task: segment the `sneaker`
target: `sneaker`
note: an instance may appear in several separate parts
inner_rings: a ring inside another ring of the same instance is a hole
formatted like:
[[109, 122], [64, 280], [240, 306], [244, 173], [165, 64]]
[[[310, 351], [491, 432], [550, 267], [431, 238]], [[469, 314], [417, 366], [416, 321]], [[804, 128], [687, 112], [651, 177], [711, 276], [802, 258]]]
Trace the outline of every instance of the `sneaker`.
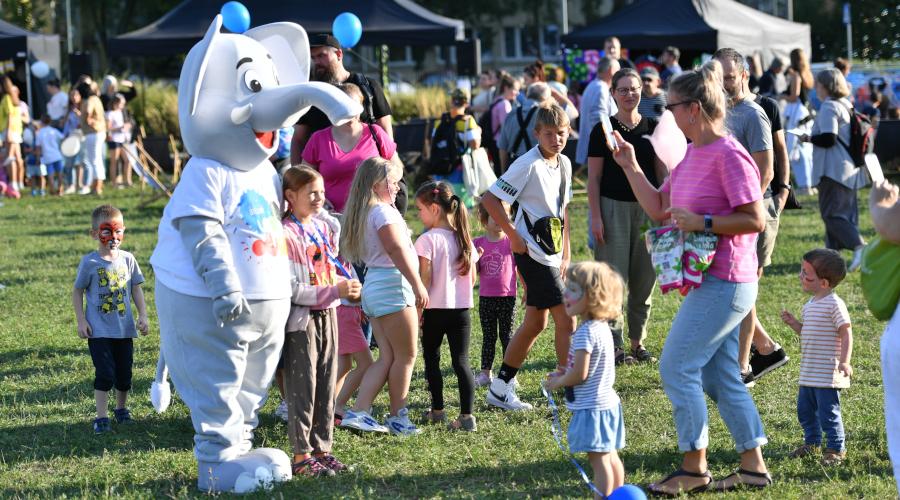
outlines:
[[757, 352], [750, 357], [750, 366], [755, 380], [759, 380], [763, 376], [787, 363], [790, 359], [786, 354], [783, 348], [779, 345], [775, 343], [775, 348], [772, 353], [765, 355]]
[[38, 196], [39, 191], [37, 189], [33, 188], [31, 190], [31, 196], [34, 197]]
[[109, 418], [103, 417], [105, 418], [98, 418], [94, 419], [93, 424], [93, 429], [95, 434], [100, 434], [104, 433], [111, 432], [111, 426]]
[[114, 409], [114, 413], [115, 419], [118, 424], [130, 425], [135, 423], [131, 417], [130, 412], [126, 407], [121, 409]]
[[636, 349], [631, 349], [631, 356], [634, 360], [634, 362], [641, 363], [652, 363], [658, 360], [643, 346], [641, 346]]
[[790, 454], [790, 458], [802, 458], [811, 455], [819, 453], [819, 446], [814, 445], [804, 444], [796, 449]]
[[421, 430], [416, 427], [411, 421], [408, 416], [408, 410], [405, 408], [401, 408], [398, 412], [397, 416], [389, 416], [386, 420], [386, 424], [391, 434], [397, 435], [408, 436], [417, 435], [421, 433]]
[[44, 197], [47, 195], [46, 189], [40, 189], [39, 192], [39, 196]]
[[388, 433], [388, 428], [382, 425], [367, 412], [363, 411], [355, 412], [351, 410], [347, 410], [341, 423], [341, 427], [366, 432]]
[[839, 465], [843, 462], [846, 457], [846, 451], [839, 451], [832, 449], [826, 448], [823, 452], [823, 456], [821, 460], [821, 464], [827, 466]]
[[91, 194], [91, 188], [88, 186], [84, 186], [77, 192], [81, 195], [87, 195]]
[[344, 464], [337, 459], [332, 454], [326, 454], [322, 456], [315, 457], [316, 461], [321, 465], [330, 470], [334, 473], [341, 473], [350, 470], [350, 467]]
[[854, 250], [853, 255], [851, 262], [848, 267], [848, 272], [854, 272], [858, 270], [861, 266], [862, 262], [862, 256], [865, 246], [861, 245]]
[[477, 423], [473, 414], [467, 418], [459, 417], [447, 425], [449, 431], [453, 431], [477, 432]]
[[491, 384], [492, 378], [491, 376], [481, 371], [475, 378], [475, 386], [478, 387], [488, 386]]
[[751, 388], [755, 386], [756, 380], [752, 370], [742, 371], [741, 370], [740, 374], [742, 381], [747, 388]]
[[432, 410], [427, 410], [423, 415], [423, 421], [425, 424], [429, 424], [446, 423], [447, 419], [446, 412], [437, 413]]
[[615, 354], [615, 366], [626, 365], [630, 365], [635, 364], [635, 360], [632, 356], [625, 353], [624, 349], [620, 348], [615, 348], [614, 352]]
[[520, 400], [517, 395], [515, 386], [513, 382], [507, 383], [498, 377], [493, 379], [488, 391], [486, 398], [488, 404], [506, 410], [519, 411], [532, 410], [534, 406]]
[[282, 401], [275, 411], [274, 413], [276, 417], [280, 418], [282, 421], [287, 422], [288, 420], [288, 409], [286, 403], [286, 401]]
[[309, 457], [299, 462], [296, 462], [291, 465], [291, 469], [293, 476], [302, 476], [315, 478], [333, 476], [335, 472], [322, 464], [313, 457]]
[[70, 195], [75, 193], [76, 191], [76, 186], [74, 185], [68, 185], [63, 192], [64, 195]]

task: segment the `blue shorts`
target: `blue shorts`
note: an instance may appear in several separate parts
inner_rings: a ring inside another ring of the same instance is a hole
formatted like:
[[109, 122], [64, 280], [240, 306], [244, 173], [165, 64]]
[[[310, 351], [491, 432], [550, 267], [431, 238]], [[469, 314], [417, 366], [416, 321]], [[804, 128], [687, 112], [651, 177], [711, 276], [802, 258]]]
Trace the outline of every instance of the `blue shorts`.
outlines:
[[45, 163], [47, 172], [48, 175], [52, 175], [56, 173], [62, 173], [64, 164], [62, 160], [57, 160], [59, 161], [53, 162]]
[[615, 408], [604, 410], [596, 410], [586, 409], [573, 411], [568, 430], [568, 440], [571, 453], [588, 452], [605, 453], [624, 448], [625, 444], [625, 435], [624, 418], [620, 402]]
[[411, 286], [397, 268], [371, 267], [367, 269], [362, 290], [362, 296], [361, 305], [366, 315], [372, 318], [376, 318], [397, 312], [409, 306], [415, 306], [415, 297]]
[[30, 178], [33, 177], [42, 177], [47, 175], [47, 167], [43, 164], [39, 163], [37, 164], [26, 164], [26, 176]]

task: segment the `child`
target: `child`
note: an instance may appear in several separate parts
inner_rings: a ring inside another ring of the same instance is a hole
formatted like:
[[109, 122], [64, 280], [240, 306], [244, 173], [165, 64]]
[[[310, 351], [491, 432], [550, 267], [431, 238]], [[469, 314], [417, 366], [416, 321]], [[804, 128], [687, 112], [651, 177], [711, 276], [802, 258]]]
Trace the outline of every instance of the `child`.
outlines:
[[358, 299], [361, 286], [358, 280], [350, 279], [344, 267], [338, 262], [333, 230], [327, 223], [314, 217], [325, 202], [324, 182], [319, 172], [307, 167], [295, 167], [287, 170], [283, 178], [283, 190], [289, 209], [282, 221], [291, 263], [292, 305], [286, 328], [286, 336], [283, 350], [285, 391], [288, 411], [288, 433], [294, 451], [292, 467], [293, 474], [314, 477], [329, 476], [348, 468], [331, 454], [333, 432], [335, 372], [337, 357], [337, 322], [335, 310], [341, 298]]
[[786, 310], [782, 311], [782, 320], [801, 336], [801, 359], [798, 400], [797, 405], [798, 419], [804, 431], [805, 444], [796, 449], [791, 456], [797, 458], [816, 453], [821, 443], [824, 429], [827, 446], [823, 452], [822, 464], [833, 465], [841, 463], [846, 455], [844, 428], [841, 419], [839, 390], [849, 387], [853, 371], [850, 364], [852, 352], [852, 335], [850, 319], [845, 303], [834, 293], [834, 289], [846, 276], [846, 264], [838, 252], [828, 249], [816, 249], [806, 253], [801, 264], [800, 280], [803, 290], [814, 296], [802, 307], [802, 323]]
[[[493, 377], [492, 370], [495, 352], [495, 346], [498, 336], [505, 355], [512, 331], [512, 323], [514, 318], [517, 289], [516, 270], [509, 239], [498, 224], [490, 217], [482, 202], [477, 205], [480, 222], [485, 229], [485, 235], [474, 239], [474, 244], [480, 257], [477, 264], [480, 277], [479, 294], [479, 314], [483, 337], [481, 353], [481, 371], [475, 380], [476, 386], [490, 385]], [[504, 213], [509, 213], [509, 204], [502, 202]]]
[[[343, 300], [337, 309], [338, 331], [338, 363], [335, 390], [337, 394], [335, 405], [335, 425], [340, 425], [344, 417], [345, 406], [354, 393], [358, 390], [367, 369], [372, 365], [373, 361], [368, 341], [363, 330], [365, 316], [358, 301], [354, 302]], [[339, 257], [354, 279], [359, 279], [356, 270], [349, 262]]]
[[472, 413], [474, 393], [474, 381], [468, 359], [471, 319], [470, 310], [473, 306], [474, 264], [477, 259], [477, 253], [470, 239], [466, 208], [448, 183], [431, 181], [424, 184], [417, 191], [415, 201], [422, 222], [427, 231], [416, 240], [415, 247], [419, 257], [419, 273], [428, 291], [429, 303], [423, 314], [422, 343], [426, 379], [431, 396], [431, 409], [425, 415], [425, 421], [433, 423], [446, 421], [443, 398], [443, 382], [440, 365], [440, 349], [445, 334], [449, 345], [452, 365], [457, 377], [460, 396], [460, 416], [447, 426], [452, 430], [462, 430], [472, 432], [477, 429], [476, 420]]
[[567, 285], [563, 296], [567, 314], [580, 316], [583, 322], [572, 337], [568, 355], [567, 369], [564, 374], [552, 373], [544, 385], [549, 390], [566, 387], [566, 406], [572, 413], [567, 435], [571, 453], [587, 452], [594, 474], [594, 485], [604, 495], [610, 495], [612, 491], [624, 484], [624, 467], [616, 451], [624, 447], [625, 433], [621, 403], [613, 387], [615, 380], [613, 336], [607, 322], [617, 317], [622, 305], [624, 285], [620, 276], [606, 263], [590, 261], [574, 264], [567, 272]]
[[[561, 108], [554, 104], [537, 110], [535, 129], [539, 144], [516, 160], [488, 191], [482, 201], [488, 213], [500, 226], [509, 238], [517, 269], [527, 290], [525, 319], [509, 343], [497, 378], [493, 379], [487, 395], [487, 403], [497, 407], [510, 410], [530, 410], [533, 406], [518, 399], [513, 380], [537, 337], [547, 326], [549, 313], [553, 318], [555, 326], [555, 345], [559, 372], [563, 371], [569, 347], [569, 337], [574, 328], [574, 319], [567, 314], [562, 302], [562, 276], [570, 260], [569, 232], [567, 209], [571, 185], [571, 162], [561, 152], [566, 144], [569, 128], [569, 118]], [[518, 204], [514, 223], [504, 211], [501, 201]]]
[[41, 118], [40, 124], [36, 134], [35, 145], [35, 156], [39, 157], [41, 162], [46, 168], [49, 178], [51, 191], [60, 197], [63, 193], [64, 187], [64, 171], [63, 157], [60, 151], [60, 144], [63, 138], [62, 133], [56, 128], [51, 125], [51, 120], [48, 114], [44, 114]]
[[[424, 309], [428, 303], [428, 293], [417, 272], [417, 261], [407, 225], [398, 210], [393, 206], [402, 176], [402, 168], [395, 163], [376, 157], [364, 161], [357, 169], [350, 191], [352, 195], [345, 206], [341, 239], [341, 253], [350, 262], [362, 262], [368, 267], [362, 292], [362, 308], [370, 320], [379, 349], [379, 358], [366, 370], [354, 407], [345, 413], [342, 427], [371, 432], [390, 432], [397, 435], [410, 436], [420, 432], [409, 418], [406, 403], [416, 353], [417, 309]], [[390, 414], [384, 427], [369, 414], [370, 407], [387, 380], [389, 386]]]
[[108, 129], [107, 147], [109, 152], [109, 173], [108, 178], [115, 181], [118, 188], [132, 185], [131, 173], [128, 168], [129, 164], [123, 157], [122, 149], [127, 138], [124, 111], [126, 100], [122, 94], [116, 93], [110, 102], [110, 110], [105, 113]]
[[[141, 286], [145, 279], [133, 254], [120, 249], [125, 230], [122, 212], [111, 205], [101, 205], [92, 212], [92, 238], [99, 242], [97, 250], [84, 256], [79, 265], [72, 296], [79, 337], [86, 339], [95, 369], [94, 389], [97, 416], [93, 423], [94, 433], [99, 434], [111, 431], [108, 415], [108, 391], [116, 387], [116, 404], [114, 415], [118, 424], [132, 424], [133, 420], [126, 405], [128, 392], [132, 386], [133, 338], [138, 337], [134, 327], [145, 336], [149, 330], [146, 308]], [[136, 326], [129, 301], [133, 301], [139, 313]], [[88, 301], [85, 309], [83, 300], [86, 295]]]
[[23, 134], [22, 151], [25, 159], [26, 173], [27, 177], [31, 179], [31, 196], [46, 196], [47, 167], [41, 161], [40, 156], [35, 152], [34, 143], [34, 134], [31, 133], [30, 127], [27, 127], [29, 134]]

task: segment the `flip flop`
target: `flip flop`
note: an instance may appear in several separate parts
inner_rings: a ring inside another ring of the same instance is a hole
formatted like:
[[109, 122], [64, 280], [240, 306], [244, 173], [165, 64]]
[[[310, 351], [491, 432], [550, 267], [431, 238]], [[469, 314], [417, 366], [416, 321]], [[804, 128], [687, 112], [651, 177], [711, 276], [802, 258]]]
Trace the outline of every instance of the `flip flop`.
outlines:
[[[702, 473], [694, 473], [680, 468], [670, 474], [660, 481], [649, 485], [647, 489], [651, 496], [676, 497], [685, 494], [689, 495], [706, 491], [713, 482], [713, 478], [708, 470]], [[706, 478], [710, 480], [706, 483], [689, 489], [680, 489], [673, 493], [661, 490], [655, 489], [654, 486], [666, 483], [671, 480], [683, 476], [697, 478]]]
[[[737, 471], [724, 478], [720, 481], [715, 481], [716, 485], [711, 485], [711, 490], [721, 492], [732, 491], [742, 487], [746, 487], [754, 489], [763, 489], [773, 484], [773, 480], [771, 476], [768, 472], [755, 472], [739, 468]], [[746, 482], [739, 476], [747, 476], [766, 480], [764, 484], [759, 484]], [[728, 486], [719, 486], [724, 482], [733, 477], [737, 479]]]

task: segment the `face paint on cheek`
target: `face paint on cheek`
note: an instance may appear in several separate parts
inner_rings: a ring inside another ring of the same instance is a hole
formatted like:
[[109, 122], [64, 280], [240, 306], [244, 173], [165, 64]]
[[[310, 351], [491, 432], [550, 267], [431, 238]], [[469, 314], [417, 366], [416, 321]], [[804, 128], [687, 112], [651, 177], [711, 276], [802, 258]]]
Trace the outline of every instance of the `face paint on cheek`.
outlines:
[[99, 239], [103, 245], [120, 244], [124, 239], [124, 226], [121, 221], [114, 220], [102, 223], [99, 228]]
[[566, 288], [564, 292], [565, 297], [568, 301], [575, 302], [579, 301], [584, 295], [583, 289], [576, 283], [569, 283]]

